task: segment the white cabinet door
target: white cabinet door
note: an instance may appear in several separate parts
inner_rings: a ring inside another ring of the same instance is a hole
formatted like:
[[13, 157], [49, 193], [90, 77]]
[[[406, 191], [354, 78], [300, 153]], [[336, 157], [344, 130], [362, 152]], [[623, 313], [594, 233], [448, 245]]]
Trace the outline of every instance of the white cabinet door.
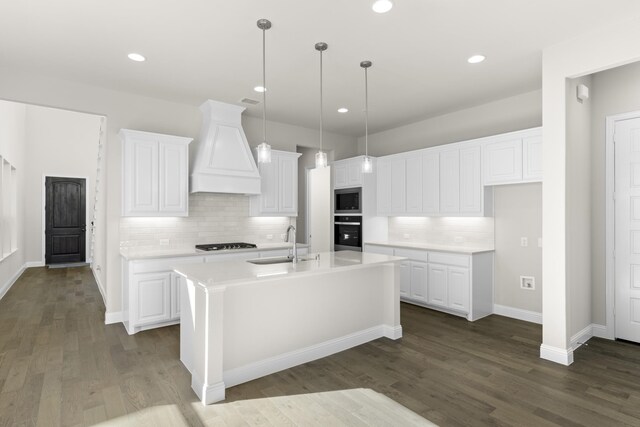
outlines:
[[348, 176], [348, 187], [358, 187], [362, 186], [362, 160], [359, 156], [358, 158], [352, 159], [347, 162]]
[[411, 299], [420, 301], [427, 302], [427, 287], [428, 279], [427, 264], [422, 262], [411, 261], [411, 278], [410, 295]]
[[450, 214], [459, 213], [460, 209], [460, 195], [459, 150], [445, 151], [440, 153], [440, 212]]
[[280, 156], [279, 161], [279, 207], [278, 211], [283, 214], [296, 215], [297, 213], [297, 184], [298, 180], [297, 171], [297, 156]]
[[184, 277], [174, 273], [172, 273], [171, 292], [171, 306], [170, 319], [180, 319], [180, 308], [181, 286], [186, 286]]
[[395, 214], [401, 214], [406, 212], [406, 164], [404, 158], [394, 158], [391, 162], [391, 211]]
[[522, 141], [519, 137], [514, 139], [490, 143], [486, 144], [484, 148], [484, 185], [502, 184], [518, 182], [522, 181]]
[[261, 213], [276, 213], [278, 210], [279, 189], [278, 182], [279, 157], [272, 155], [272, 161], [269, 163], [259, 163], [259, 171], [261, 179], [261, 193], [259, 197], [260, 201], [260, 209]]
[[134, 285], [137, 290], [136, 299], [136, 317], [134, 320], [136, 325], [140, 325], [148, 323], [156, 323], [170, 320], [171, 316], [171, 308], [170, 304], [171, 296], [171, 273], [168, 272], [164, 273], [152, 273], [135, 275], [134, 281], [136, 282]]
[[377, 166], [377, 214], [383, 216], [388, 216], [391, 211], [391, 163], [389, 159], [381, 158], [383, 159], [378, 159]]
[[406, 212], [415, 213], [420, 213], [423, 209], [423, 192], [422, 185], [423, 187], [422, 168], [422, 158], [418, 156], [414, 156], [406, 159]]
[[440, 182], [439, 153], [435, 152], [422, 155], [422, 211], [425, 213], [438, 213], [440, 209]]
[[434, 264], [428, 264], [428, 302], [431, 304], [446, 307], [447, 305], [447, 267], [442, 265]]
[[153, 141], [138, 139], [130, 139], [124, 146], [124, 155], [125, 169], [123, 178], [124, 182], [124, 208], [123, 215], [130, 215], [154, 213], [158, 211], [159, 176], [158, 165], [158, 145], [157, 141]]
[[482, 214], [482, 196], [483, 188], [481, 178], [481, 149], [479, 145], [471, 147], [460, 149], [460, 213], [473, 213]]
[[411, 288], [411, 261], [404, 261], [399, 264], [400, 274], [400, 288], [399, 292], [401, 297], [409, 297]]
[[333, 166], [334, 176], [334, 188], [343, 188], [348, 187], [348, 168], [346, 162], [336, 162], [331, 166]]
[[543, 177], [542, 156], [543, 145], [542, 144], [543, 140], [541, 135], [537, 135], [535, 136], [523, 138], [523, 181], [541, 181]]
[[448, 306], [453, 309], [465, 312], [469, 312], [470, 288], [470, 283], [469, 270], [465, 268], [455, 267], [448, 267], [448, 276], [447, 276], [449, 296], [448, 302]]
[[178, 216], [184, 216], [188, 215], [188, 184], [187, 180], [188, 174], [188, 146], [183, 144], [175, 144], [167, 142], [159, 142], [159, 212], [172, 213]]

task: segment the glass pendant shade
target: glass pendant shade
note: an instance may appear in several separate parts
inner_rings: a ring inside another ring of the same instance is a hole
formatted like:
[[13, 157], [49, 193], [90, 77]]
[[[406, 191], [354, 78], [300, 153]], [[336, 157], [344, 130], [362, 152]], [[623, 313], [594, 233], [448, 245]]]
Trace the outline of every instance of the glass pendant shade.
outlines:
[[258, 162], [261, 163], [270, 163], [271, 161], [271, 146], [265, 142], [263, 142], [257, 146]]
[[327, 165], [327, 156], [326, 152], [320, 151], [318, 151], [315, 155], [315, 167], [318, 168], [325, 168]]
[[391, 10], [393, 6], [393, 1], [391, 0], [377, 0], [373, 2], [372, 8], [373, 10], [378, 13], [385, 13]]
[[365, 173], [372, 173], [373, 171], [373, 165], [372, 160], [369, 156], [365, 156], [363, 159], [362, 168], [362, 172]]

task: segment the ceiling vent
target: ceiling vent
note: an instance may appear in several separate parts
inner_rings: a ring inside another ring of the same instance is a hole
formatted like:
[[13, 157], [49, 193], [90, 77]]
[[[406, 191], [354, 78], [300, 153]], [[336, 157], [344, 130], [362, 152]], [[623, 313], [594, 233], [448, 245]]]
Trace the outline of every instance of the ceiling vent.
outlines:
[[260, 103], [260, 101], [249, 98], [243, 98], [239, 101], [242, 103], [252, 105], [256, 105]]

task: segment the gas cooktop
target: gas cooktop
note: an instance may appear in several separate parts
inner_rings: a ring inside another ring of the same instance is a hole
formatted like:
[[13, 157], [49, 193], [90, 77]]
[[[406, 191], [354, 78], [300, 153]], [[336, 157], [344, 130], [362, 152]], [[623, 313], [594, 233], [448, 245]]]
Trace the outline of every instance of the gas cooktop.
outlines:
[[204, 251], [211, 251], [224, 250], [239, 249], [254, 248], [258, 247], [254, 244], [241, 242], [236, 242], [234, 243], [224, 243], [204, 244], [196, 245], [196, 249]]

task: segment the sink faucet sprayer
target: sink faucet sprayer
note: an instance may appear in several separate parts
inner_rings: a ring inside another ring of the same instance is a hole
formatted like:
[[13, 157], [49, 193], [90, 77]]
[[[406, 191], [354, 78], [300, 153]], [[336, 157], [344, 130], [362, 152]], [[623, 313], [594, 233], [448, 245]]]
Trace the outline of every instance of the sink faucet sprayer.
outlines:
[[290, 224], [286, 231], [286, 233], [285, 242], [289, 242], [289, 236], [291, 231], [293, 231], [293, 246], [292, 261], [295, 265], [298, 261], [297, 249], [296, 238], [296, 230], [294, 226]]

